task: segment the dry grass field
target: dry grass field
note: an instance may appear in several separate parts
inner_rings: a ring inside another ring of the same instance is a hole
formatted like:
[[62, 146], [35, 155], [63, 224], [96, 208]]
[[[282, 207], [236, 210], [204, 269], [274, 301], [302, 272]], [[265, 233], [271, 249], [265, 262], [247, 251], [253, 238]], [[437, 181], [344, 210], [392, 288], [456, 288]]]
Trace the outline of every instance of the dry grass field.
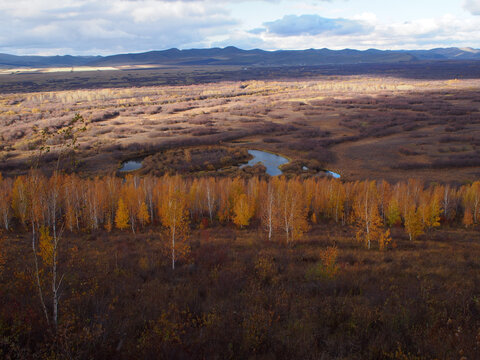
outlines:
[[[28, 169], [30, 159], [38, 153], [42, 143], [42, 129], [52, 133], [47, 142], [51, 150], [42, 161], [43, 166], [56, 158], [55, 151], [62, 147], [64, 137], [58, 133], [67, 128], [77, 112], [86, 122], [86, 131], [78, 133], [79, 172], [102, 174], [116, 171], [123, 160], [154, 155], [167, 156], [164, 151], [188, 147], [195, 150], [218, 145], [233, 147], [262, 149], [282, 154], [293, 160], [286, 168], [291, 173], [300, 173], [303, 165], [313, 170], [328, 169], [338, 172], [347, 180], [370, 178], [396, 180], [414, 176], [429, 181], [465, 182], [475, 179], [480, 173], [479, 149], [480, 119], [479, 80], [422, 80], [364, 76], [325, 76], [299, 80], [239, 81], [185, 85], [73, 90], [4, 94], [0, 96], [0, 172], [13, 174], [20, 173]], [[176, 170], [164, 160], [160, 173]]]

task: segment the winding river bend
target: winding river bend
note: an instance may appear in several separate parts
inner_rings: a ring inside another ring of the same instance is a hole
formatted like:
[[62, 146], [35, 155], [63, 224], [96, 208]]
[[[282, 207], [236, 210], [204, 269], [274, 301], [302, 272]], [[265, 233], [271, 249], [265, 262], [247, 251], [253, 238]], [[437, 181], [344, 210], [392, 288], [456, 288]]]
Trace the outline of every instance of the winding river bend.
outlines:
[[[243, 168], [247, 166], [252, 166], [256, 164], [261, 163], [266, 167], [266, 173], [271, 176], [277, 176], [283, 174], [279, 167], [282, 165], [286, 164], [290, 161], [288, 159], [280, 155], [258, 150], [248, 150], [248, 153], [254, 157], [246, 164], [241, 165], [240, 168]], [[118, 170], [121, 172], [128, 172], [137, 170], [142, 168], [142, 162], [141, 158], [136, 160], [131, 160], [123, 162], [122, 167]], [[331, 171], [325, 170], [327, 174], [335, 178], [340, 178], [339, 174]], [[304, 171], [309, 170], [304, 165], [303, 169]]]

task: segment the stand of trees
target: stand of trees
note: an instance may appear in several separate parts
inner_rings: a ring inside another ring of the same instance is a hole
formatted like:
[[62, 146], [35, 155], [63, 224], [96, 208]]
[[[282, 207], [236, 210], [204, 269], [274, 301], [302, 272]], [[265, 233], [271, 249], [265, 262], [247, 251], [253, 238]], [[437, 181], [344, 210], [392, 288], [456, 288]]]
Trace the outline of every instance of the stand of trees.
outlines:
[[[480, 220], [480, 181], [458, 187], [446, 185], [426, 185], [414, 179], [395, 184], [382, 181], [345, 182], [330, 178], [288, 179], [280, 176], [267, 180], [256, 178], [183, 178], [179, 176], [83, 178], [56, 172], [49, 178], [34, 170], [27, 175], [14, 178], [0, 178], [0, 293], [5, 300], [0, 312], [1, 355], [35, 353], [41, 358], [60, 354], [59, 358], [89, 358], [98, 351], [103, 351], [103, 358], [114, 358], [123, 351], [130, 355], [140, 352], [144, 358], [157, 358], [158, 352], [171, 359], [179, 351], [208, 350], [212, 335], [223, 340], [211, 353], [221, 354], [233, 344], [239, 356], [267, 352], [286, 329], [294, 334], [288, 346], [290, 359], [307, 347], [294, 344], [301, 339], [315, 339], [314, 332], [307, 336], [292, 324], [300, 320], [321, 327], [324, 321], [310, 319], [315, 312], [298, 315], [307, 307], [317, 303], [326, 316], [335, 316], [334, 307], [348, 299], [352, 314], [391, 314], [389, 309], [358, 308], [359, 278], [374, 284], [392, 300], [400, 296], [386, 283], [401, 276], [385, 277], [380, 267], [385, 265], [382, 261], [396, 256], [406, 261], [401, 252], [380, 253], [390, 246], [390, 227], [402, 227], [412, 241], [438, 227], [474, 227]], [[336, 260], [340, 249], [334, 244], [316, 254], [317, 248], [304, 249], [305, 245], [292, 247], [315, 225], [322, 222], [352, 229], [344, 233], [358, 241], [358, 248], [348, 250], [339, 267]], [[414, 349], [396, 327], [398, 319], [385, 320], [384, 326], [370, 332], [391, 331], [393, 341], [382, 340], [380, 347], [371, 336], [369, 346], [394, 352], [398, 340], [409, 350]], [[431, 313], [431, 321], [440, 316], [447, 302], [451, 312], [458, 308], [455, 297], [444, 299], [433, 293], [426, 303], [438, 300], [439, 308]], [[411, 280], [399, 283], [404, 292], [401, 303], [412, 295], [429, 296], [429, 292], [417, 292], [417, 274], [413, 271]], [[233, 240], [236, 235], [257, 238], [260, 232], [266, 241], [251, 242], [252, 246], [244, 247]], [[381, 263], [364, 269], [360, 259], [349, 261], [356, 254], [372, 257]], [[219, 244], [205, 240], [210, 235], [210, 229], [224, 233], [225, 242]], [[417, 305], [426, 299], [418, 299], [403, 311], [425, 314]], [[189, 238], [189, 232], [200, 227], [201, 238]], [[240, 317], [242, 323], [234, 326], [235, 336], [226, 332]], [[375, 292], [362, 295], [377, 304]], [[407, 317], [417, 326], [430, 323]], [[473, 279], [468, 290], [477, 295]], [[238, 295], [248, 307], [237, 306]], [[346, 339], [353, 335], [347, 331], [341, 335]], [[465, 285], [462, 272], [458, 284]], [[477, 335], [477, 328], [465, 333]], [[409, 267], [418, 260], [411, 258]], [[441, 324], [451, 326], [443, 318]], [[434, 286], [443, 286], [440, 280]]]
[[355, 226], [357, 230], [357, 240], [369, 248], [375, 246], [384, 249], [389, 243], [388, 229], [393, 226], [403, 226], [412, 241], [442, 224], [470, 227], [480, 222], [480, 181], [454, 188], [448, 185], [436, 185], [426, 186], [418, 180], [413, 179], [395, 184], [382, 181], [344, 182], [331, 178], [289, 179], [278, 177], [270, 180], [231, 178], [212, 178], [186, 179], [178, 176], [142, 177], [131, 175], [125, 178], [109, 177], [86, 179], [77, 176], [56, 173], [49, 178], [32, 171], [29, 175], [13, 178], [0, 178], [0, 227], [7, 231], [23, 229], [35, 233], [41, 228], [48, 229], [54, 238], [63, 230], [71, 232], [88, 232], [103, 228], [109, 231], [117, 229], [134, 233], [149, 226], [161, 224], [171, 240], [174, 258], [176, 245], [181, 247], [191, 227], [233, 223], [240, 228], [261, 227], [269, 240], [283, 240], [288, 243], [296, 241], [308, 230], [310, 224], [322, 221], [330, 221], [346, 226]]

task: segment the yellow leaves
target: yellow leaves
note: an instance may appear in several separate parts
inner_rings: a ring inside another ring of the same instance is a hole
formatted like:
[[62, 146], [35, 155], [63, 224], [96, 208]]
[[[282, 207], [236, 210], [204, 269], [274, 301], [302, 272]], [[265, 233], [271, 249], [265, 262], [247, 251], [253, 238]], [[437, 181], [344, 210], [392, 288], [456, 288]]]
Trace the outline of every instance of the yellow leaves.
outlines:
[[421, 212], [424, 225], [424, 227], [428, 229], [440, 226], [440, 214], [441, 210], [439, 201], [437, 196], [428, 194], [425, 194], [424, 199], [422, 199], [422, 203], [418, 210]]
[[183, 232], [187, 230], [188, 218], [188, 214], [186, 198], [185, 194], [179, 189], [170, 189], [163, 200], [162, 204], [159, 210], [161, 219], [162, 225], [170, 229], [179, 233]]
[[314, 281], [324, 279], [331, 279], [335, 277], [338, 271], [337, 256], [338, 258], [338, 248], [335, 246], [330, 246], [325, 249], [321, 250], [319, 255], [320, 261], [310, 266], [307, 270], [305, 276], [307, 280]]
[[295, 241], [301, 238], [306, 231], [308, 231], [309, 226], [307, 221], [308, 215], [308, 210], [306, 202], [305, 191], [302, 183], [297, 179], [287, 181], [283, 176], [282, 178], [277, 181], [277, 187], [279, 207], [279, 214], [280, 222], [279, 226], [284, 232], [286, 236], [286, 242]]
[[142, 225], [143, 227], [146, 223], [147, 225], [150, 221], [150, 217], [146, 203], [143, 201], [140, 206], [137, 216], [137, 217]]
[[467, 208], [465, 211], [464, 216], [462, 221], [463, 225], [467, 228], [473, 225], [473, 217], [472, 212], [470, 208]]
[[480, 210], [480, 181], [475, 181], [469, 186], [467, 186], [463, 193], [463, 202], [465, 209], [466, 214], [468, 210], [471, 214], [472, 220], [472, 224], [476, 224], [478, 219], [478, 214]]
[[359, 188], [354, 204], [354, 215], [355, 217], [357, 230], [356, 235], [356, 239], [370, 249], [373, 241], [377, 240], [381, 232], [381, 221], [378, 210], [377, 198], [375, 182], [364, 182]]
[[183, 242], [186, 240], [189, 229], [189, 215], [187, 207], [187, 197], [183, 181], [179, 177], [175, 177], [168, 180], [171, 182], [163, 190], [159, 207], [159, 212], [161, 223], [166, 229], [167, 236], [171, 239], [171, 244], [172, 269], [175, 269], [175, 263], [178, 258], [187, 258], [191, 248]]
[[175, 259], [176, 261], [180, 261], [184, 264], [188, 264], [192, 262], [191, 253], [191, 247], [184, 241], [187, 239], [182, 239], [182, 241], [176, 241], [175, 244]]
[[109, 232], [111, 232], [113, 228], [112, 222], [109, 216], [106, 221], [104, 226], [106, 231]]
[[338, 255], [338, 248], [335, 246], [330, 246], [320, 252], [320, 258], [323, 266], [325, 270], [325, 275], [326, 273], [327, 277], [333, 278], [336, 274], [338, 271], [338, 266], [336, 263]]
[[121, 197], [118, 201], [117, 211], [116, 212], [115, 219], [115, 223], [117, 228], [122, 230], [128, 228], [129, 224], [129, 217], [128, 210], [122, 198]]
[[388, 226], [391, 227], [400, 223], [401, 223], [400, 209], [399, 206], [398, 202], [394, 197], [389, 203], [387, 208], [386, 215], [386, 221]]
[[422, 221], [421, 215], [419, 211], [415, 209], [415, 205], [411, 205], [409, 209], [405, 218], [405, 229], [409, 235], [410, 240], [416, 240], [416, 238], [424, 233], [424, 225]]
[[234, 209], [234, 215], [233, 220], [235, 224], [241, 228], [249, 225], [249, 222], [252, 217], [254, 213], [254, 206], [252, 206], [252, 203], [248, 198], [246, 194], [242, 194], [235, 200]]
[[48, 228], [44, 226], [40, 227], [39, 248], [39, 254], [43, 261], [45, 265], [49, 266], [53, 265], [55, 249], [53, 238], [50, 234], [50, 232]]
[[378, 240], [379, 244], [379, 250], [384, 251], [387, 247], [388, 245], [391, 241], [390, 233], [390, 229], [385, 230], [387, 231], [381, 233]]

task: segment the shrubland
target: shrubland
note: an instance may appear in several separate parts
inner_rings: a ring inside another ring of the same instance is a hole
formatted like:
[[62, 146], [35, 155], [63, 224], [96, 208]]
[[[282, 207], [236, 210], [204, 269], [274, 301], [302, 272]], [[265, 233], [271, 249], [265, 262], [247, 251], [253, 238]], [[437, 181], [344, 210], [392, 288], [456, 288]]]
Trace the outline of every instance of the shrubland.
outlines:
[[84, 178], [55, 172], [50, 178], [32, 170], [28, 175], [0, 180], [0, 210], [2, 225], [0, 290], [2, 294], [0, 333], [2, 357], [9, 358], [246, 358], [445, 358], [478, 356], [478, 269], [480, 265], [477, 227], [480, 213], [480, 187], [478, 182], [463, 186], [425, 185], [418, 179], [393, 184], [383, 181], [346, 182], [325, 178], [197, 178], [137, 176]]
[[[348, 180], [371, 178], [397, 181], [411, 177], [410, 171], [425, 181], [467, 182], [475, 180], [480, 167], [477, 160], [480, 114], [477, 96], [478, 80], [422, 80], [363, 76], [315, 77], [308, 79], [224, 82], [204, 84], [126, 88], [92, 89], [5, 94], [0, 97], [0, 171], [14, 175], [25, 173], [29, 169], [28, 159], [42, 147], [42, 132], [52, 134], [48, 144], [53, 155], [63, 147], [59, 133], [69, 126], [71, 120], [76, 113], [85, 120], [85, 131], [78, 135], [79, 162], [75, 171], [92, 175], [104, 175], [117, 171], [122, 161], [137, 158], [170, 156], [168, 152], [208, 146], [249, 149], [261, 149], [282, 154], [309, 167], [337, 170]], [[40, 163], [46, 169], [53, 170], [52, 155]], [[170, 170], [174, 173], [179, 170], [174, 166]]]

